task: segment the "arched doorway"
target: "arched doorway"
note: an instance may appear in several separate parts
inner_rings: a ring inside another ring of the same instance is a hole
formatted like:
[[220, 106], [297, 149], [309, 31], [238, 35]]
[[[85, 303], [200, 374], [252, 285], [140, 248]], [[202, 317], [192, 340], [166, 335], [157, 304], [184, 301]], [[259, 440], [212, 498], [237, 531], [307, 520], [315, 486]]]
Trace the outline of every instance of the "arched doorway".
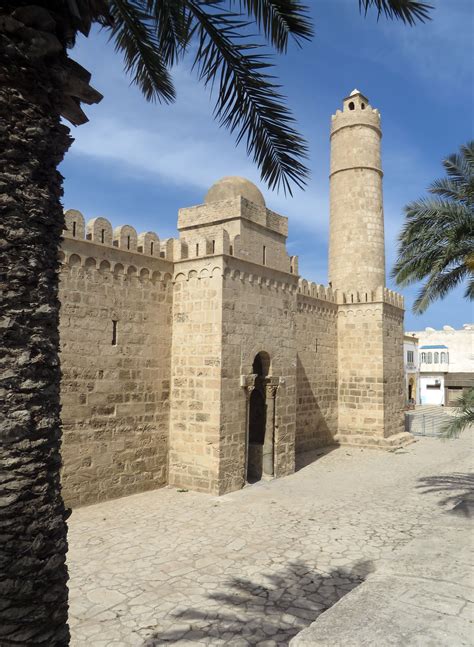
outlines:
[[[267, 430], [266, 379], [270, 369], [270, 358], [268, 353], [262, 351], [255, 356], [251, 372], [256, 376], [249, 401], [247, 460], [247, 466], [246, 481], [252, 483], [261, 479], [264, 473], [269, 476], [273, 474], [273, 432], [270, 440]], [[271, 460], [268, 456], [271, 452]]]

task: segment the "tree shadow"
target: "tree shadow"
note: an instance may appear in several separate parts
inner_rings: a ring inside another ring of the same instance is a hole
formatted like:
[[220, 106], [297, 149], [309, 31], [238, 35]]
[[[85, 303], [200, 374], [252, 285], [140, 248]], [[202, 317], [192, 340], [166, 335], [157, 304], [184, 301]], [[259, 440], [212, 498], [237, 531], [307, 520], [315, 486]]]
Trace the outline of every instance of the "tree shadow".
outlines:
[[420, 478], [417, 488], [423, 489], [423, 494], [434, 493], [443, 493], [446, 495], [438, 501], [438, 506], [452, 506], [450, 512], [461, 516], [470, 517], [474, 514], [474, 473], [461, 473], [456, 473], [424, 477]]
[[263, 576], [264, 584], [236, 576], [223, 584], [223, 591], [208, 593], [207, 598], [211, 603], [207, 610], [204, 603], [199, 609], [188, 607], [174, 613], [177, 628], [162, 632], [156, 632], [143, 643], [143, 647], [152, 647], [186, 641], [190, 644], [200, 644], [202, 640], [207, 644], [256, 645], [264, 641], [273, 641], [279, 645], [287, 645], [293, 637], [354, 588], [361, 584], [374, 569], [372, 561], [361, 561], [354, 564], [351, 569], [340, 568], [327, 572], [319, 572], [299, 560], [289, 564], [278, 573], [271, 573]]

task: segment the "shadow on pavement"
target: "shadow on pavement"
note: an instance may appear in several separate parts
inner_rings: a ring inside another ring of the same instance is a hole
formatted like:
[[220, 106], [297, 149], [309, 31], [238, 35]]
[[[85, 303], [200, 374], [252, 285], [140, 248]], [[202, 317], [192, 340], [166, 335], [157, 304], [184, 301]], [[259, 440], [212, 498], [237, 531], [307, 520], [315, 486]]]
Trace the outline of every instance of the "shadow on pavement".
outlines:
[[474, 473], [455, 473], [436, 476], [423, 477], [419, 479], [419, 484], [417, 488], [423, 489], [423, 494], [432, 493], [445, 493], [438, 503], [439, 506], [453, 506], [450, 512], [461, 516], [470, 517], [474, 515]]
[[255, 583], [248, 579], [235, 577], [225, 583], [221, 592], [209, 593], [208, 598], [212, 603], [207, 611], [201, 608], [186, 608], [175, 614], [177, 629], [163, 632], [156, 632], [143, 643], [143, 647], [154, 647], [183, 641], [183, 644], [196, 644], [205, 639], [207, 644], [228, 644], [234, 646], [257, 645], [261, 642], [272, 641], [279, 645], [287, 645], [293, 637], [354, 588], [361, 584], [374, 569], [372, 561], [360, 561], [349, 570], [339, 568], [327, 573], [320, 573], [301, 562], [290, 563], [278, 573], [265, 576], [266, 584]]

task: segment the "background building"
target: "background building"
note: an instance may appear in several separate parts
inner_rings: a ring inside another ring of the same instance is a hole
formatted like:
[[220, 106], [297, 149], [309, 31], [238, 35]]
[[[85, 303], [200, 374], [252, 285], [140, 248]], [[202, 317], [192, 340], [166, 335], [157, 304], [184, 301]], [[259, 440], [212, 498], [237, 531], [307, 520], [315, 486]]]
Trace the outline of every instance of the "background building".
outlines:
[[419, 363], [418, 338], [413, 334], [405, 334], [403, 345], [404, 360], [405, 382], [405, 387], [406, 401], [407, 405], [414, 405], [420, 403], [419, 386]]
[[463, 390], [474, 386], [474, 324], [465, 324], [462, 329], [456, 330], [450, 326], [444, 326], [442, 330], [438, 330], [428, 327], [423, 331], [409, 332], [405, 337], [414, 335], [418, 339], [419, 357], [419, 385], [420, 404], [431, 404], [453, 406]]

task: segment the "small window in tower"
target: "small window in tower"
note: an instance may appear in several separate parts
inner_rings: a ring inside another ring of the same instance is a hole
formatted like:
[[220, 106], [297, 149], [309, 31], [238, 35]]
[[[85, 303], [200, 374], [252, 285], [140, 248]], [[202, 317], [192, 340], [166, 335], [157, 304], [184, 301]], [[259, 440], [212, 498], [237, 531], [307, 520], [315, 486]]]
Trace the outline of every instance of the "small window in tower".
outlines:
[[154, 247], [154, 243], [152, 240], [150, 243], [150, 254], [153, 255]]
[[117, 320], [112, 320], [112, 345], [115, 346], [117, 345]]
[[233, 247], [231, 244], [229, 247], [229, 253], [232, 257], [233, 255]]
[[350, 102], [348, 106], [349, 108], [349, 110], [353, 110], [355, 109], [355, 105], [354, 102]]
[[72, 233], [73, 237], [77, 236], [76, 235], [76, 223], [75, 221], [73, 222]]
[[196, 257], [199, 256], [199, 244], [196, 244]]
[[361, 105], [361, 109], [364, 110], [366, 106], [365, 107], [365, 103], [362, 102]]
[[130, 235], [128, 235], [127, 238], [127, 248], [129, 251], [130, 247]]
[[215, 253], [215, 240], [212, 240], [212, 253]]
[[263, 265], [266, 265], [266, 246], [263, 246], [263, 256], [262, 254]]
[[105, 241], [105, 229], [102, 229], [101, 232], [101, 243], [103, 244]]

